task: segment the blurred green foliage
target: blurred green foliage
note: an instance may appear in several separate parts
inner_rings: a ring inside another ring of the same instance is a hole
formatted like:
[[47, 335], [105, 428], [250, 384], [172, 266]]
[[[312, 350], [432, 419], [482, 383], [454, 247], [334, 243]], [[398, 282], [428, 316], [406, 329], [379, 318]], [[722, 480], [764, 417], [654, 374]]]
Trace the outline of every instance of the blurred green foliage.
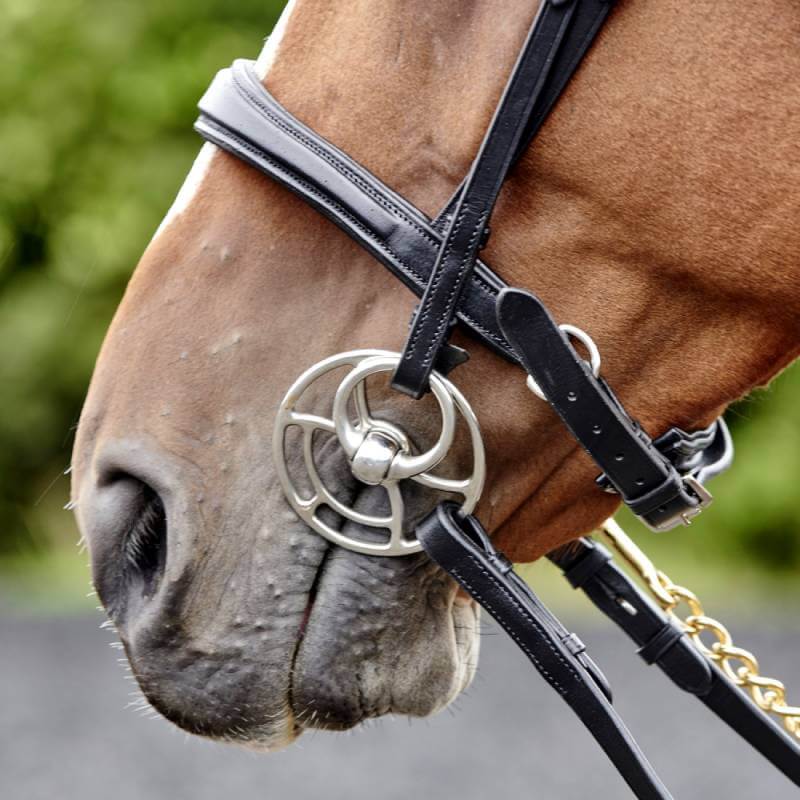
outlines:
[[[238, 56], [257, 55], [284, 2], [277, 0], [0, 0], [0, 351], [0, 556], [49, 547], [53, 535], [40, 507], [65, 498], [67, 479], [58, 480], [68, 464], [73, 431], [98, 348], [133, 267], [176, 193], [200, 145], [191, 128], [196, 102], [214, 72]], [[74, 531], [65, 514], [55, 528]]]
[[[213, 73], [237, 56], [257, 54], [283, 3], [275, 0], [0, 0], [0, 413], [0, 554], [7, 564], [29, 564], [34, 556], [56, 550], [63, 539], [76, 540], [74, 527], [66, 514], [56, 512], [67, 498], [66, 469], [75, 425], [99, 344], [134, 265], [171, 202], [200, 145], [191, 128], [197, 100]], [[699, 561], [732, 560], [783, 572], [800, 569], [800, 412], [800, 371], [795, 368], [731, 413], [739, 456], [732, 472], [715, 483], [719, 503], [691, 529], [657, 538], [656, 548], [680, 546]]]

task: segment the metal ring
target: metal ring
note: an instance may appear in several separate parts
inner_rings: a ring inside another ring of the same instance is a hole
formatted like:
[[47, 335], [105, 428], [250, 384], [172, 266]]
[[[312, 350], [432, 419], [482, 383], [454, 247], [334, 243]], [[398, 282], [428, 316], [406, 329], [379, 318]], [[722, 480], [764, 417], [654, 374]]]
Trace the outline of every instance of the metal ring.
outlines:
[[[273, 434], [273, 457], [280, 482], [288, 501], [301, 520], [313, 530], [335, 544], [360, 553], [379, 556], [400, 556], [419, 552], [423, 547], [408, 529], [401, 483], [408, 479], [431, 489], [463, 497], [461, 513], [470, 514], [479, 500], [485, 480], [485, 454], [477, 418], [462, 394], [444, 375], [433, 372], [430, 385], [442, 411], [442, 432], [437, 443], [426, 453], [414, 456], [410, 439], [400, 427], [386, 420], [372, 418], [366, 396], [365, 381], [369, 374], [392, 370], [400, 360], [400, 354], [376, 350], [361, 350], [331, 356], [306, 370], [290, 387], [280, 405]], [[339, 500], [325, 484], [317, 468], [313, 442], [314, 431], [324, 431], [335, 436], [349, 460], [354, 477], [363, 483], [385, 489], [389, 507], [386, 515], [361, 512]], [[446, 478], [429, 472], [442, 460], [441, 446], [447, 442], [447, 450], [454, 439], [454, 429], [459, 415], [468, 428], [472, 447], [472, 471], [466, 478]], [[337, 389], [330, 418], [296, 410], [295, 406], [314, 381], [331, 371], [343, 367], [352, 367]], [[376, 450], [363, 455], [368, 466], [370, 457], [375, 456], [378, 467], [374, 476], [359, 475], [354, 467], [360, 449], [368, 436], [386, 435], [390, 448], [398, 445], [386, 474], [381, 475], [380, 465], [386, 462], [386, 451]], [[293, 456], [303, 466], [309, 487], [298, 487], [289, 471], [286, 433], [292, 426], [302, 431], [300, 453]], [[355, 525], [346, 527], [332, 523], [321, 511], [326, 508]], [[379, 539], [367, 532], [376, 528], [387, 532]], [[351, 400], [355, 408], [355, 419], [349, 417]]]
[[[579, 340], [587, 350], [589, 354], [589, 361], [583, 361], [589, 366], [594, 377], [598, 377], [600, 372], [601, 362], [601, 358], [599, 350], [591, 337], [579, 327], [568, 324], [562, 324], [558, 326], [561, 331], [574, 338]], [[527, 377], [526, 382], [528, 389], [545, 402], [550, 402], [530, 373]]]
[[[332, 416], [339, 440], [348, 457], [352, 458], [362, 443], [367, 432], [372, 426], [371, 418], [360, 418], [358, 427], [354, 426], [347, 412], [347, 406], [352, 392], [372, 374], [393, 371], [397, 365], [397, 357], [393, 355], [370, 357], [361, 362], [344, 378], [336, 392]], [[430, 375], [430, 387], [439, 405], [442, 418], [442, 429], [436, 444], [426, 452], [416, 455], [399, 451], [394, 459], [387, 478], [394, 480], [405, 479], [432, 469], [445, 458], [452, 444], [456, 425], [455, 407], [448, 390], [435, 372]]]

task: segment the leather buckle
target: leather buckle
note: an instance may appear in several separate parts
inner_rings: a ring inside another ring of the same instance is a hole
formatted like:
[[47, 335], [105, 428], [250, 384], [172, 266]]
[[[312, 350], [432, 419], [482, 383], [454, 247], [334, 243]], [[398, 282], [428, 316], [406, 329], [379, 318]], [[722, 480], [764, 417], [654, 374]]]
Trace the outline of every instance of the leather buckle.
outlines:
[[680, 525], [688, 527], [698, 515], [713, 502], [713, 496], [705, 486], [692, 475], [684, 475], [681, 480], [688, 494], [693, 495], [698, 501], [697, 505], [690, 507], [679, 508], [671, 515], [663, 519], [657, 524], [650, 523], [645, 516], [639, 517], [647, 527], [656, 532], [662, 532], [670, 530]]

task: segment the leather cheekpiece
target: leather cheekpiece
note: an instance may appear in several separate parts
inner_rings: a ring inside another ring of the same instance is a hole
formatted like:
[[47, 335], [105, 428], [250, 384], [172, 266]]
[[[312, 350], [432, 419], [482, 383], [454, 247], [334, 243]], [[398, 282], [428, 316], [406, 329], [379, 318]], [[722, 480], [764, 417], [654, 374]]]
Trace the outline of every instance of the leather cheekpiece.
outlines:
[[545, 0], [540, 6], [491, 122], [456, 203], [421, 302], [412, 319], [410, 332], [392, 380], [393, 387], [417, 399], [428, 391], [428, 379], [441, 349], [446, 345], [462, 292], [476, 263], [478, 251], [485, 241], [490, 216], [509, 170], [513, 164], [527, 125], [573, 16], [580, 4], [572, 0], [554, 2]]

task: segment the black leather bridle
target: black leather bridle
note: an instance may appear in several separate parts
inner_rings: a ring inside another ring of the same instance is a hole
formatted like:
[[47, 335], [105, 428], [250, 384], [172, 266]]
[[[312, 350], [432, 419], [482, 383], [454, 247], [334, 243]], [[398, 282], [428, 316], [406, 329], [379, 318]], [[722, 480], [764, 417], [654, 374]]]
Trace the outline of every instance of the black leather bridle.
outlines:
[[[391, 385], [416, 399], [428, 392], [432, 371], [447, 375], [467, 354], [447, 341], [457, 321], [498, 354], [521, 366], [600, 469], [599, 486], [618, 495], [650, 527], [661, 531], [689, 521], [711, 500], [704, 483], [729, 465], [732, 457], [731, 439], [721, 418], [706, 429], [688, 433], [674, 427], [654, 441], [625, 410], [613, 392], [575, 350], [570, 339], [533, 293], [510, 288], [478, 257], [490, 234], [489, 220], [499, 192], [511, 168], [535, 136], [614, 5], [603, 0], [543, 0], [480, 149], [465, 180], [440, 214], [432, 220], [329, 142], [294, 118], [263, 86], [250, 62], [240, 60], [218, 74], [202, 99], [196, 129], [204, 137], [280, 182], [332, 220], [421, 297]], [[566, 630], [513, 571], [511, 563], [495, 549], [477, 520], [445, 501], [417, 527], [417, 537], [428, 554], [463, 586], [507, 631], [539, 671], [577, 713], [639, 798], [671, 797], [612, 707], [609, 686], [577, 637]], [[660, 667], [680, 688], [696, 696], [800, 786], [800, 748], [687, 639], [681, 630], [612, 564], [609, 552], [585, 538], [549, 556], [564, 570], [565, 576], [633, 638], [643, 659]]]

